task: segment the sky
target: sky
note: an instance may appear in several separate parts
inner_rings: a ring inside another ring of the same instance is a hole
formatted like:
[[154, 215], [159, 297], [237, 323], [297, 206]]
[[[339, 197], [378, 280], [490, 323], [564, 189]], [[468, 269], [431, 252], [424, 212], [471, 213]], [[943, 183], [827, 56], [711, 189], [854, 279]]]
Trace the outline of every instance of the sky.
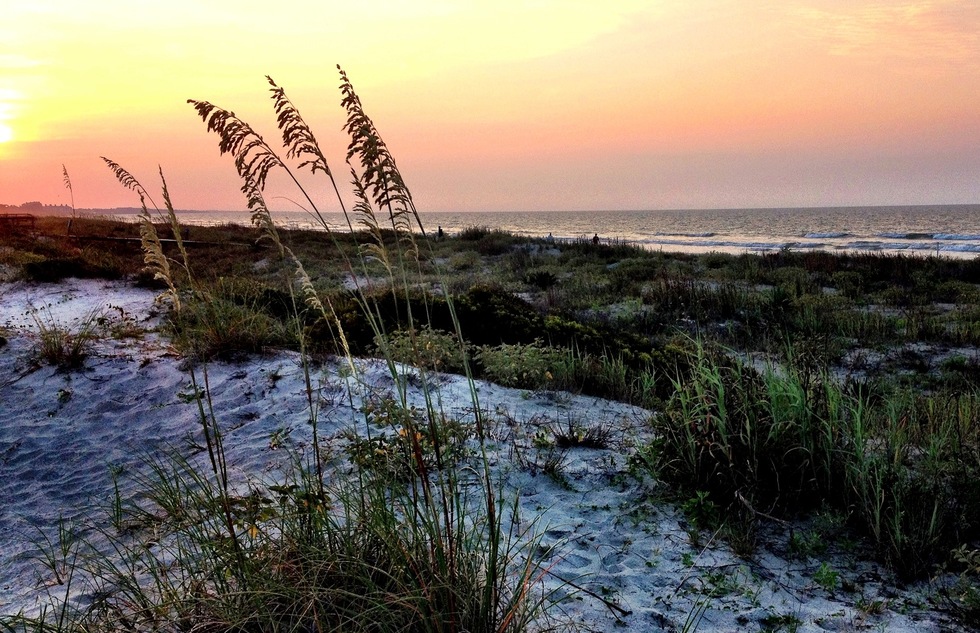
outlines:
[[[245, 208], [236, 171], [186, 99], [206, 100], [233, 111], [270, 141], [279, 140], [266, 74], [282, 86], [317, 135], [328, 160], [344, 186], [346, 146], [336, 64], [342, 65], [397, 161], [420, 211], [497, 211], [726, 208], [980, 203], [980, 4], [974, 0], [347, 0], [168, 0], [2, 0], [0, 28], [0, 203], [40, 202], [90, 208], [138, 206], [138, 197], [118, 184], [99, 156], [115, 160], [156, 193], [162, 168], [176, 208], [230, 210]], [[272, 209], [296, 209], [301, 195], [282, 176], [272, 177], [266, 196]], [[321, 177], [300, 179], [323, 212], [339, 209], [328, 183]]]

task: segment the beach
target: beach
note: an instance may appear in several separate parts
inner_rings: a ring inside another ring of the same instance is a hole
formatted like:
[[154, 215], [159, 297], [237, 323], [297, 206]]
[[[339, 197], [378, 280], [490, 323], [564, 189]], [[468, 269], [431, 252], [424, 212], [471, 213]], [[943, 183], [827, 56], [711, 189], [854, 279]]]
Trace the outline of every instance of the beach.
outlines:
[[979, 5], [953, 0], [894, 7], [883, 3], [441, 3], [103, 3], [84, 12], [59, 0], [7, 8], [0, 90], [0, 547], [0, 633], [491, 633], [980, 631], [980, 146], [976, 113]]

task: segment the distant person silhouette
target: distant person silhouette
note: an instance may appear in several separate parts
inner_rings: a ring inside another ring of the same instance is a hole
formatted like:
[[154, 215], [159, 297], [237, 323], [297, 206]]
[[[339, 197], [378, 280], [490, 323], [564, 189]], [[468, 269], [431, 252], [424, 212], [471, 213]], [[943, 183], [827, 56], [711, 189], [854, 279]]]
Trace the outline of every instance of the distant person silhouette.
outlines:
[[600, 241], [600, 237], [596, 233], [592, 239], [592, 242], [594, 246], [598, 246]]

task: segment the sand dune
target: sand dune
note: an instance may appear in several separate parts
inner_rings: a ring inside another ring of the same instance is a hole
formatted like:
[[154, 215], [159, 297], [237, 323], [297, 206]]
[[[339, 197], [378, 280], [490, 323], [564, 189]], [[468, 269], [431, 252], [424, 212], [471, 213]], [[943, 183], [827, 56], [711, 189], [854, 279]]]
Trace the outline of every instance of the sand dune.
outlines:
[[[628, 462], [635, 443], [645, 437], [648, 411], [618, 403], [555, 392], [531, 393], [477, 382], [480, 403], [492, 419], [490, 460], [508, 495], [518, 495], [521, 516], [555, 553], [543, 582], [556, 587], [569, 580], [586, 591], [566, 586], [557, 611], [592, 630], [680, 630], [689, 614], [706, 605], [699, 631], [760, 630], [799, 622], [798, 631], [849, 630], [942, 631], [957, 627], [942, 612], [928, 609], [936, 585], [897, 586], [882, 568], [833, 543], [821, 559], [798, 559], [788, 555], [788, 528], [773, 525], [762, 530], [766, 540], [751, 560], [738, 558], [728, 546], [702, 534], [702, 546], [694, 548], [683, 514], [657, 497], [658, 484], [631, 476]], [[147, 472], [147, 462], [174, 449], [193, 459], [203, 459], [197, 412], [184, 362], [154, 330], [160, 316], [152, 292], [117, 282], [69, 280], [59, 284], [0, 284], [0, 322], [9, 341], [0, 354], [0, 614], [34, 610], [59, 589], [32, 559], [36, 540], [53, 535], [60, 518], [104, 523], [113, 485], [110, 469], [117, 471], [124, 496], [136, 493], [134, 479]], [[214, 405], [225, 435], [236, 485], [273, 480], [292, 455], [309, 449], [311, 439], [300, 358], [289, 351], [232, 364], [214, 363], [207, 368]], [[335, 454], [343, 456], [344, 433], [364, 426], [356, 408], [366, 398], [394, 388], [386, 368], [378, 361], [362, 360], [359, 381], [341, 379], [337, 366], [329, 363], [317, 370], [323, 413], [320, 435]], [[91, 318], [103, 318], [103, 334], [80, 370], [67, 372], [34, 361], [39, 324], [76, 324]], [[612, 442], [607, 449], [573, 449], [564, 455], [563, 481], [551, 478], [534, 467], [533, 437], [539, 429], [569, 422], [610, 429]], [[458, 376], [442, 376], [438, 391], [445, 414], [464, 420], [473, 415], [468, 383]], [[841, 583], [829, 590], [814, 579], [822, 563], [839, 572]], [[112, 332], [129, 334], [146, 329], [139, 337], [114, 337]], [[88, 597], [75, 593], [71, 598], [82, 605]]]

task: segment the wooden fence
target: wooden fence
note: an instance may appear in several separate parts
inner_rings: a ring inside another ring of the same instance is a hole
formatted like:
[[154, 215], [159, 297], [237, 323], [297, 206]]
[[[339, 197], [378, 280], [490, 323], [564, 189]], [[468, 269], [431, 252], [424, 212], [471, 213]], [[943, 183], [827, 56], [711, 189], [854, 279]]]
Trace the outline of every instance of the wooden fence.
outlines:
[[26, 234], [34, 234], [36, 231], [36, 216], [29, 214], [0, 214], [0, 235], [21, 233]]

